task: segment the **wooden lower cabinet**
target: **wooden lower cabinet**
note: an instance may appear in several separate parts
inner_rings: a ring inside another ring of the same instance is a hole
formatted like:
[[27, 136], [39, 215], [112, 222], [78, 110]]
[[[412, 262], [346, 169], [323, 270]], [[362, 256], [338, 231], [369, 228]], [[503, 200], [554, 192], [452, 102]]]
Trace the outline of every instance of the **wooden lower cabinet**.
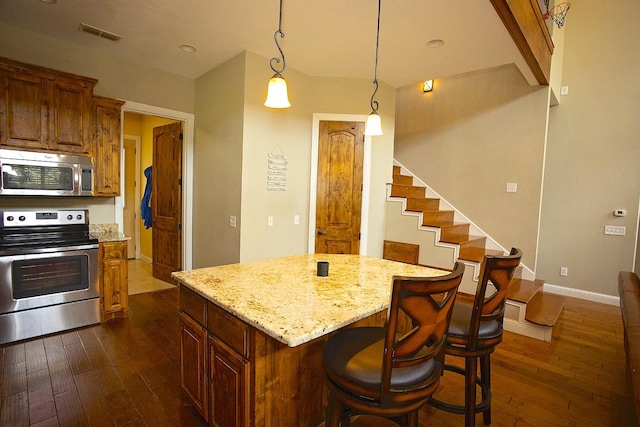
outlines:
[[[194, 406], [211, 426], [224, 427], [255, 426], [259, 427], [274, 426], [283, 427], [320, 426], [324, 421], [328, 398], [323, 371], [322, 352], [327, 335], [295, 347], [289, 347], [210, 302], [195, 292], [181, 285], [180, 294], [181, 320], [181, 364], [182, 382], [181, 386], [184, 403]], [[383, 325], [386, 318], [386, 310], [356, 322], [353, 326]]]
[[103, 242], [99, 244], [99, 279], [101, 314], [101, 320], [105, 321], [115, 317], [128, 317], [128, 266], [127, 245], [127, 241], [115, 241], [113, 242]]
[[207, 333], [206, 329], [185, 312], [181, 312], [180, 317], [181, 339], [181, 390], [183, 395], [196, 409], [207, 421], [208, 419], [208, 399], [207, 395], [208, 389], [207, 366]]
[[249, 397], [248, 393], [250, 366], [249, 362], [232, 350], [213, 335], [209, 335], [209, 385], [210, 407], [210, 424], [216, 426], [229, 426], [244, 427], [249, 426]]

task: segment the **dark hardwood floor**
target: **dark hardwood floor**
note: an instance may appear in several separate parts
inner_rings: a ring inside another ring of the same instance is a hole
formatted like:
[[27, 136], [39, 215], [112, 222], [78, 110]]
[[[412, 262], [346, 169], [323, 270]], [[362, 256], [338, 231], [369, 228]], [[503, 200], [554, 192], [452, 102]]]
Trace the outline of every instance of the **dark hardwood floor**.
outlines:
[[[0, 426], [200, 426], [201, 422], [190, 409], [182, 407], [180, 395], [178, 289], [171, 289], [130, 296], [130, 318], [115, 319], [103, 324], [0, 347]], [[635, 426], [625, 376], [625, 361], [620, 313], [617, 307], [569, 299], [550, 344], [507, 332], [492, 359], [493, 399], [493, 426]], [[420, 426], [459, 426], [463, 424], [462, 416], [441, 412], [427, 405], [420, 413]], [[441, 398], [459, 396], [458, 379], [444, 375], [439, 392]], [[353, 425], [383, 425], [362, 419]], [[477, 416], [477, 425], [482, 425], [481, 416]]]
[[5, 346], [0, 354], [2, 363], [0, 421], [0, 426], [198, 426], [200, 421], [188, 410], [182, 407], [180, 393], [180, 370], [179, 297], [178, 288], [162, 291], [130, 295], [130, 317], [126, 319], [115, 319], [103, 324]]

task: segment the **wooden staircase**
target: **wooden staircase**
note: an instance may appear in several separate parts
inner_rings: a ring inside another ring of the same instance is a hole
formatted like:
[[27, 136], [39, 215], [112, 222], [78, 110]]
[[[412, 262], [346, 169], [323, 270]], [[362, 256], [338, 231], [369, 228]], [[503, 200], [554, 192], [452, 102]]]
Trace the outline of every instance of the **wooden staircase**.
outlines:
[[[451, 245], [457, 245], [457, 258], [476, 267], [481, 263], [485, 254], [494, 255], [506, 254], [503, 250], [487, 248], [487, 236], [470, 234], [470, 223], [455, 221], [455, 210], [440, 210], [440, 198], [427, 197], [426, 187], [414, 185], [412, 176], [402, 174], [400, 166], [393, 166], [393, 179], [389, 194], [390, 198], [404, 199], [404, 212], [410, 212], [420, 216], [422, 228], [429, 230], [439, 230], [439, 242]], [[520, 267], [510, 285], [505, 316], [505, 329], [518, 333], [547, 341], [551, 340], [552, 330], [564, 306], [565, 298], [555, 294], [543, 293], [544, 281], [539, 279], [530, 280], [523, 278], [523, 268]]]

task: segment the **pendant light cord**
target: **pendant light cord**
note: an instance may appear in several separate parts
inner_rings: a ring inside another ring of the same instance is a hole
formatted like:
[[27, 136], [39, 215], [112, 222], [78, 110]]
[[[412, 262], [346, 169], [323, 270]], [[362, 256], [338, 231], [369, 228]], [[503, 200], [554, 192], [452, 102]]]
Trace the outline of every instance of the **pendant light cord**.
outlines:
[[377, 72], [378, 64], [379, 37], [380, 31], [380, 20], [381, 4], [381, 0], [378, 0], [378, 7], [377, 28], [376, 45], [375, 60], [374, 75], [374, 79], [373, 83], [375, 87], [373, 94], [372, 94], [370, 103], [373, 113], [377, 113], [379, 105], [377, 101], [374, 98], [378, 90]]
[[282, 4], [283, 0], [280, 0], [279, 25], [278, 29], [274, 33], [274, 40], [282, 59], [282, 68], [278, 69], [275, 64], [280, 63], [280, 58], [274, 57], [270, 58], [270, 66], [274, 72], [278, 75], [285, 71], [286, 65], [285, 57], [282, 49], [278, 40], [278, 34], [282, 38], [286, 37], [282, 29]]

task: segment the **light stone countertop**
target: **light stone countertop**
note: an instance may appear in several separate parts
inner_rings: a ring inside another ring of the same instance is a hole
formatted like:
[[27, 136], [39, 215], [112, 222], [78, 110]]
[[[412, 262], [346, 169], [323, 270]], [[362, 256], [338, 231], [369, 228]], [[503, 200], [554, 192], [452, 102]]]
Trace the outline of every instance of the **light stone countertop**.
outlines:
[[[213, 267], [171, 273], [179, 282], [225, 310], [277, 340], [292, 348], [383, 310], [388, 307], [393, 276], [435, 276], [446, 275], [447, 271], [357, 255], [309, 254]], [[316, 261], [329, 261], [329, 277], [317, 277], [316, 272]]]
[[89, 230], [90, 234], [96, 238], [97, 238], [100, 243], [105, 242], [122, 241], [126, 241], [131, 239], [131, 237], [125, 235], [125, 234], [118, 231], [118, 224], [89, 224]]

